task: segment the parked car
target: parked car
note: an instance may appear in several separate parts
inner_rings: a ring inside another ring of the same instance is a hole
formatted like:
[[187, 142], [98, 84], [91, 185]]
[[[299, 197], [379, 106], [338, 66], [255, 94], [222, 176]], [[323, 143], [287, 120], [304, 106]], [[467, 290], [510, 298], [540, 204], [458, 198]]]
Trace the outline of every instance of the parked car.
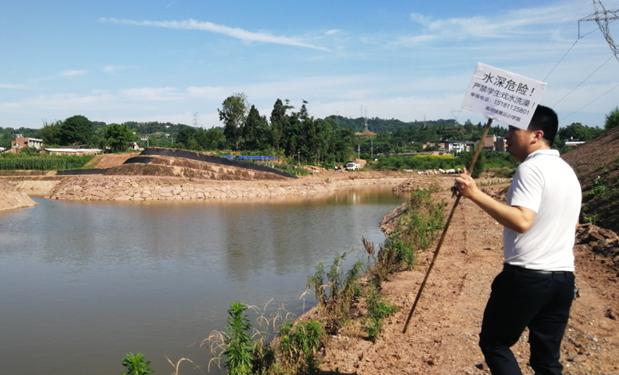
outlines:
[[359, 169], [360, 167], [361, 166], [357, 163], [353, 162], [349, 162], [345, 164], [345, 169], [349, 171], [355, 171]]

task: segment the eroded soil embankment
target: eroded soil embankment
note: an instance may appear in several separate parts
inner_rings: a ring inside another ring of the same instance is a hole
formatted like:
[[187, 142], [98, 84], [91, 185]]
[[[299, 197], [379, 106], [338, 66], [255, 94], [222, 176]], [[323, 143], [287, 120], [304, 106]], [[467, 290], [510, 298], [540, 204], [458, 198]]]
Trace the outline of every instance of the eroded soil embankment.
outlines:
[[[457, 209], [441, 251], [407, 333], [402, 333], [403, 325], [429, 262], [430, 251], [419, 255], [415, 270], [394, 275], [392, 280], [383, 284], [383, 292], [390, 301], [399, 307], [399, 311], [385, 321], [383, 332], [374, 345], [358, 335], [338, 335], [330, 338], [320, 368], [328, 373], [368, 375], [435, 374], [489, 374], [477, 344], [483, 310], [489, 294], [492, 280], [502, 267], [502, 227], [465, 198]], [[577, 284], [580, 290], [580, 297], [574, 301], [568, 329], [562, 345], [562, 362], [565, 366], [564, 373], [574, 375], [596, 375], [619, 374], [619, 325], [617, 318], [619, 307], [618, 273], [609, 259], [585, 243], [575, 247]], [[529, 357], [526, 332], [513, 349], [525, 374], [533, 374], [526, 364]]]
[[315, 176], [305, 178], [284, 180], [238, 181], [221, 181], [167, 177], [131, 176], [73, 176], [64, 178], [50, 193], [51, 199], [76, 200], [142, 201], [173, 201], [186, 200], [191, 201], [210, 200], [306, 198], [330, 194], [339, 190], [358, 188], [393, 187], [405, 180], [406, 176], [401, 174], [377, 173], [369, 174], [358, 173], [352, 174], [341, 173], [321, 177]]
[[28, 207], [33, 206], [36, 204], [29, 196], [22, 192], [17, 191], [14, 186], [4, 181], [0, 181], [0, 211], [15, 209], [24, 207]]

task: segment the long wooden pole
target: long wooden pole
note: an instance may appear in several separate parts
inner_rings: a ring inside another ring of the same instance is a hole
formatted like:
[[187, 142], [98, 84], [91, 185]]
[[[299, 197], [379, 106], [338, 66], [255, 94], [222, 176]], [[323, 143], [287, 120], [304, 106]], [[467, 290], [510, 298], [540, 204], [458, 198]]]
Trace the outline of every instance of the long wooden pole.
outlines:
[[[420, 286], [413, 304], [407, 318], [403, 329], [403, 333], [406, 333], [410, 322], [430, 274], [431, 270], [432, 270], [441, 248], [448, 229], [457, 207], [461, 199], [461, 195], [458, 194], [450, 212], [436, 248], [434, 252], [433, 257]], [[483, 129], [482, 137], [481, 138], [477, 145], [468, 169], [469, 173], [472, 173], [480, 153], [483, 148], [484, 140], [488, 132], [493, 120], [489, 118]]]

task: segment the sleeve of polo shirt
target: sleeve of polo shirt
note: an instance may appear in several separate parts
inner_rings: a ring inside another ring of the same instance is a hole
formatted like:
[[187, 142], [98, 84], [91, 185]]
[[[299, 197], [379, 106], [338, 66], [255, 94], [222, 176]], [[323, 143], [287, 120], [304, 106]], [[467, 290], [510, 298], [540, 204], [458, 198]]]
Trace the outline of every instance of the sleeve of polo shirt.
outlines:
[[525, 165], [521, 165], [518, 169], [513, 179], [511, 200], [510, 205], [524, 207], [538, 213], [541, 203], [544, 184], [543, 177], [538, 169]]

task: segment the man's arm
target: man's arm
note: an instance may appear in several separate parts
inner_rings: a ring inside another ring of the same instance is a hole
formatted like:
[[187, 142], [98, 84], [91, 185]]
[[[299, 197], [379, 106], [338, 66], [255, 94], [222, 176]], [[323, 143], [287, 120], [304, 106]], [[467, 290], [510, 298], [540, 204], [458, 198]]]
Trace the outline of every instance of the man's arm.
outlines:
[[516, 206], [511, 206], [497, 201], [479, 189], [472, 177], [467, 174], [461, 174], [456, 180], [456, 186], [461, 195], [470, 199], [482, 209], [502, 225], [519, 233], [523, 233], [530, 229], [534, 221], [536, 214], [533, 210], [524, 207]]

